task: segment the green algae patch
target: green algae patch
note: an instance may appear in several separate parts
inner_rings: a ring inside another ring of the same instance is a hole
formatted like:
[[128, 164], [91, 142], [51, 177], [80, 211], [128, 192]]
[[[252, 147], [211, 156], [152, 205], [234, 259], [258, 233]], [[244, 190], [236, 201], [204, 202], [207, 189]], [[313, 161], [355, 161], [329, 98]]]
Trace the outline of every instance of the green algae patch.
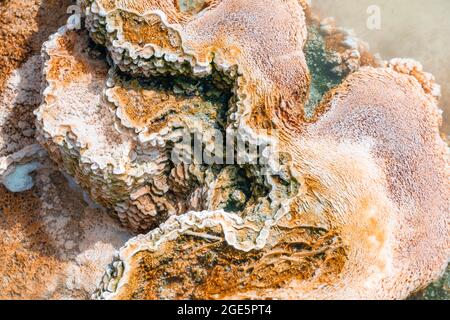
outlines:
[[336, 74], [333, 70], [338, 64], [333, 58], [333, 52], [327, 50], [324, 38], [319, 31], [317, 26], [311, 24], [308, 28], [308, 39], [305, 46], [304, 51], [311, 77], [310, 92], [308, 102], [305, 106], [305, 114], [307, 118], [313, 117], [317, 107], [326, 93], [338, 85], [343, 81], [343, 77]]
[[445, 273], [441, 279], [431, 284], [427, 288], [420, 292], [410, 297], [410, 300], [450, 300], [450, 264]]

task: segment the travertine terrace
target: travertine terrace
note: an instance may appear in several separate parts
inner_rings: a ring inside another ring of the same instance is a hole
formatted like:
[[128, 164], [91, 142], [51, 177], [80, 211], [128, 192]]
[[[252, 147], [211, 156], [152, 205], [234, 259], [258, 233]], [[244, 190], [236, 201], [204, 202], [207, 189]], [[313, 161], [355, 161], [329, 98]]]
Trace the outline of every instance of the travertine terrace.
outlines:
[[[367, 45], [328, 20], [318, 21], [303, 0], [145, 0], [81, 0], [81, 29], [70, 19], [42, 45], [42, 57], [35, 57], [42, 66], [42, 89], [27, 89], [39, 103], [34, 112], [37, 133], [0, 159], [0, 180], [10, 191], [23, 192], [31, 188], [35, 171], [37, 188], [49, 182], [43, 178], [50, 171], [54, 181], [64, 177], [85, 201], [85, 219], [98, 229], [104, 224], [107, 231], [97, 239], [84, 223], [80, 228], [85, 240], [64, 262], [48, 262], [49, 274], [58, 268], [58, 276], [71, 284], [70, 289], [50, 289], [40, 284], [35, 296], [45, 292], [48, 297], [84, 297], [89, 290], [96, 299], [404, 299], [440, 277], [447, 266], [450, 255], [449, 211], [450, 205], [449, 150], [439, 131], [442, 115], [438, 107], [439, 87], [432, 76], [424, 71], [420, 63], [406, 58], [384, 61], [371, 55]], [[224, 160], [225, 154], [216, 149], [217, 133], [234, 138], [238, 155], [241, 144], [260, 148], [256, 155], [245, 153], [244, 162], [176, 162], [173, 154], [186, 151], [185, 138], [193, 136], [214, 159]], [[78, 246], [75, 239], [59, 240], [55, 248]], [[114, 224], [107, 211], [123, 225]]]

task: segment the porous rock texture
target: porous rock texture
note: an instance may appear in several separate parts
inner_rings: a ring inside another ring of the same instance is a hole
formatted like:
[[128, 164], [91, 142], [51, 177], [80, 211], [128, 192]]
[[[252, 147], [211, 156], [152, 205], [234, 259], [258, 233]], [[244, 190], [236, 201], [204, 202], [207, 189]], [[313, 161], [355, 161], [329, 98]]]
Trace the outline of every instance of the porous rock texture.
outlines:
[[66, 10], [72, 1], [37, 0], [33, 1], [8, 0], [0, 2], [0, 299], [88, 299], [114, 253], [132, 234], [120, 226], [101, 209], [88, 204], [83, 197], [83, 192], [57, 170], [35, 138], [35, 117], [32, 112], [41, 103], [42, 69], [42, 60], [39, 54], [43, 41], [67, 20]]
[[[37, 139], [63, 174], [57, 172], [42, 150], [27, 140], [23, 146], [37, 152], [14, 153], [4, 160], [3, 185], [11, 187], [6, 178], [24, 170], [14, 170], [17, 163], [38, 162], [35, 191], [27, 195], [44, 204], [4, 237], [3, 251], [15, 245], [25, 258], [21, 260], [6, 252], [6, 280], [2, 283], [10, 297], [85, 298], [90, 290], [97, 299], [404, 299], [443, 274], [450, 256], [449, 211], [450, 205], [449, 150], [439, 133], [441, 114], [437, 106], [439, 87], [417, 62], [405, 59], [382, 61], [370, 55], [366, 45], [328, 21], [313, 16], [304, 0], [175, 0], [82, 0], [83, 26], [79, 31], [71, 21], [51, 36], [42, 49], [44, 82], [41, 106], [35, 110]], [[260, 147], [260, 154], [245, 153], [244, 162], [175, 162], [173, 154], [187, 149], [183, 139], [190, 135], [217, 159], [224, 159], [224, 154], [214, 148], [216, 132], [230, 135], [239, 143]], [[99, 270], [130, 234], [105, 215], [103, 208], [110, 209], [128, 230], [141, 233], [118, 250], [101, 278]], [[10, 226], [13, 213], [23, 218], [21, 202], [13, 206], [16, 195], [5, 192], [5, 226]], [[70, 198], [58, 201], [69, 187], [77, 188], [71, 177], [82, 187], [73, 195], [94, 200], [101, 208]], [[33, 288], [17, 287], [29, 277], [37, 277]], [[30, 239], [30, 226], [39, 232]], [[19, 274], [24, 267], [31, 272]]]
[[3, 2], [0, 6], [0, 182], [7, 176], [14, 172], [16, 164], [23, 165], [30, 161], [41, 150], [34, 137], [34, 120], [33, 111], [41, 101], [41, 59], [39, 55], [43, 41], [63, 23], [65, 23], [65, 13], [70, 1], [37, 0], [27, 1], [12, 0]]

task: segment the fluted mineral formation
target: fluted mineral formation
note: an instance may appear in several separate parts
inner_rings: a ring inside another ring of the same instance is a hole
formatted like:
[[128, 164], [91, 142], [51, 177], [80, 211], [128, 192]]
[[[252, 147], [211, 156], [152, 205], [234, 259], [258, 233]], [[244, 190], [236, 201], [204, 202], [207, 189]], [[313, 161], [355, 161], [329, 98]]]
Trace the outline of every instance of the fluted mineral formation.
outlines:
[[[43, 102], [35, 111], [37, 139], [60, 170], [75, 180], [94, 202], [113, 212], [127, 229], [140, 233], [119, 250], [103, 276], [93, 297], [107, 299], [356, 299], [403, 299], [438, 278], [448, 265], [450, 254], [450, 195], [449, 148], [440, 135], [441, 113], [438, 107], [439, 87], [416, 61], [404, 59], [381, 61], [372, 57], [365, 44], [327, 21], [318, 22], [303, 0], [143, 0], [81, 0], [82, 28], [78, 29], [71, 19], [43, 45]], [[39, 146], [26, 150], [1, 160], [0, 181], [10, 190], [31, 183], [29, 173], [38, 167], [16, 167], [16, 163], [47, 166]], [[225, 143], [217, 137], [227, 137], [234, 143], [225, 150], [216, 147]], [[201, 147], [203, 159], [196, 159], [195, 147]], [[115, 244], [121, 241], [106, 235]], [[77, 274], [86, 274], [82, 266]]]

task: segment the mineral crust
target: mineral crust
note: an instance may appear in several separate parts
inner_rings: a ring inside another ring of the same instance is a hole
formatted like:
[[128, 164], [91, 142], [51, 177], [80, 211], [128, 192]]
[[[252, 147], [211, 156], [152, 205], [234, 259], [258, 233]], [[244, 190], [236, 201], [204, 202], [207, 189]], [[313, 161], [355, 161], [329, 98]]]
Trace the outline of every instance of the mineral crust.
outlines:
[[[419, 62], [408, 59], [382, 60], [370, 54], [367, 45], [348, 32], [335, 26], [333, 20], [316, 18], [304, 0], [80, 0], [81, 17], [74, 16], [44, 43], [41, 56], [32, 57], [26, 70], [13, 73], [2, 101], [12, 96], [31, 105], [26, 116], [34, 110], [36, 128], [21, 123], [17, 134], [19, 145], [0, 148], [0, 181], [11, 191], [38, 190], [37, 197], [28, 191], [44, 209], [40, 212], [20, 204], [20, 196], [5, 191], [5, 225], [9, 225], [16, 210], [20, 218], [17, 233], [7, 231], [0, 249], [16, 247], [30, 274], [17, 275], [25, 267], [5, 268], [6, 280], [0, 283], [7, 297], [85, 298], [89, 294], [98, 299], [404, 299], [438, 279], [446, 269], [450, 255], [450, 194], [449, 147], [440, 134], [441, 112], [438, 107], [440, 89], [432, 75], [425, 72]], [[19, 77], [30, 80], [42, 66], [42, 89], [27, 83], [16, 90]], [[216, 146], [224, 144], [218, 137], [232, 137], [232, 155]], [[32, 277], [37, 279], [32, 288], [14, 287]], [[16, 263], [9, 252], [4, 254], [2, 266]], [[68, 187], [77, 192], [66, 203], [63, 199]], [[33, 241], [24, 241], [31, 230], [39, 230]], [[106, 211], [117, 217], [123, 227], [116, 226]], [[56, 209], [48, 199], [57, 192]], [[82, 212], [80, 224], [75, 225], [76, 211]], [[196, 159], [196, 146], [201, 148], [203, 159]], [[42, 274], [34, 271], [44, 265]]]

